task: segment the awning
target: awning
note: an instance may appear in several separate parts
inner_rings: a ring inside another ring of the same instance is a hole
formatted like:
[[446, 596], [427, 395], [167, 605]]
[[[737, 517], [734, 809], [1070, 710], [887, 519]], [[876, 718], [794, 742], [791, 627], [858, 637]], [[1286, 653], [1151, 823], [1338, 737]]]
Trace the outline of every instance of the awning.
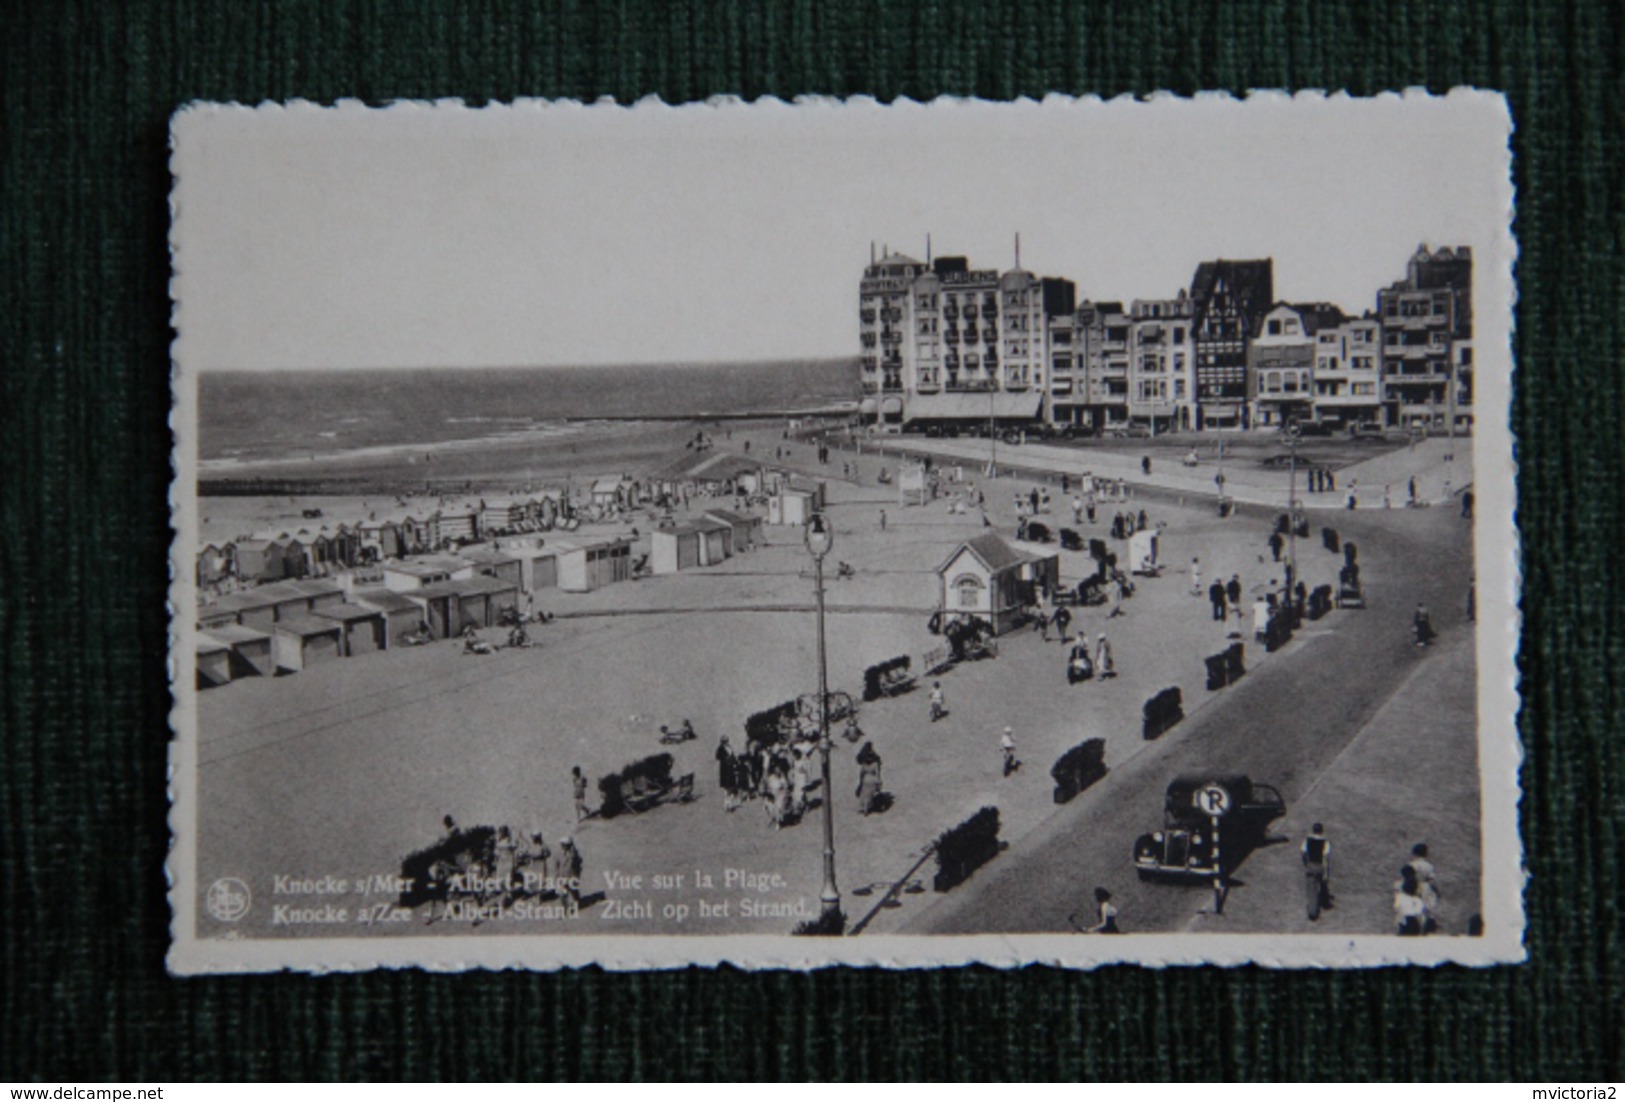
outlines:
[[986, 420], [990, 418], [1011, 419], [1033, 419], [1039, 415], [1042, 399], [1041, 395], [1001, 392], [983, 393], [958, 393], [915, 396], [909, 402], [906, 413], [906, 420]]

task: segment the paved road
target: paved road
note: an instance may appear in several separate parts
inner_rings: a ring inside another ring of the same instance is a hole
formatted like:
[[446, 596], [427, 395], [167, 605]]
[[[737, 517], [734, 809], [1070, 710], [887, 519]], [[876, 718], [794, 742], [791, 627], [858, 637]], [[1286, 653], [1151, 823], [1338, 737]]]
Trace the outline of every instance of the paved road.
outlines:
[[[1307, 623], [1286, 652], [1227, 691], [1228, 699], [1202, 710], [1025, 836], [967, 883], [903, 925], [906, 932], [957, 933], [1065, 932], [1072, 914], [1090, 915], [1094, 885], [1109, 886], [1128, 927], [1138, 932], [1181, 930], [1212, 900], [1210, 890], [1137, 881], [1130, 858], [1136, 836], [1161, 824], [1164, 785], [1177, 773], [1191, 769], [1242, 772], [1279, 789], [1290, 807], [1309, 789], [1430, 652], [1414, 648], [1408, 629], [1416, 600], [1426, 600], [1443, 643], [1470, 631], [1463, 614], [1464, 583], [1471, 568], [1470, 526], [1446, 509], [1340, 517], [1342, 534], [1359, 542], [1361, 568], [1373, 601], [1367, 610], [1335, 611], [1321, 624]], [[1246, 891], [1247, 863], [1235, 868], [1232, 894]]]

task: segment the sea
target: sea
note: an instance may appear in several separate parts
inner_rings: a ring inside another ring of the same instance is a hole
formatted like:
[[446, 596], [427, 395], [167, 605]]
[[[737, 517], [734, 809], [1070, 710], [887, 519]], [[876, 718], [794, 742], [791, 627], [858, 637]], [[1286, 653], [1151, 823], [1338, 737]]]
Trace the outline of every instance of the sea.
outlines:
[[203, 372], [199, 377], [199, 460], [211, 466], [280, 459], [292, 456], [423, 446], [550, 433], [573, 421], [721, 417], [816, 410], [853, 404], [859, 388], [856, 360], [808, 359], [753, 363], [673, 364], [573, 367], [366, 369]]

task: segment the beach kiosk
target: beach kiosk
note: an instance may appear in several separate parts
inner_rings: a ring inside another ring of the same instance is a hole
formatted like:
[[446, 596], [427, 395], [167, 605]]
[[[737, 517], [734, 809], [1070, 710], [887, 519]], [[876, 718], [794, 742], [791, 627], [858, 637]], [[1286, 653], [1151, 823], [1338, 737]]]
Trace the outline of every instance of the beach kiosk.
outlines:
[[273, 646], [277, 667], [284, 670], [299, 671], [340, 658], [342, 651], [342, 626], [334, 621], [308, 613], [290, 615], [274, 624]]
[[202, 689], [228, 684], [231, 680], [230, 646], [201, 632], [196, 639], [196, 687]]
[[209, 629], [202, 634], [228, 647], [230, 668], [233, 679], [251, 676], [275, 676], [276, 666], [272, 635], [268, 632], [233, 624]]
[[377, 610], [353, 603], [341, 602], [313, 610], [315, 616], [334, 621], [342, 628], [340, 653], [346, 658], [387, 649], [387, 633], [385, 616]]
[[1040, 590], [1054, 587], [1059, 577], [1059, 553], [1030, 545], [1014, 546], [995, 533], [987, 533], [960, 544], [939, 568], [939, 611], [944, 621], [964, 615], [986, 622], [996, 634], [1006, 633], [1021, 624], [1023, 608], [1034, 602]]
[[608, 537], [598, 540], [581, 542], [566, 549], [561, 546], [558, 558], [558, 587], [566, 592], [587, 592], [631, 578], [631, 540], [624, 537]]

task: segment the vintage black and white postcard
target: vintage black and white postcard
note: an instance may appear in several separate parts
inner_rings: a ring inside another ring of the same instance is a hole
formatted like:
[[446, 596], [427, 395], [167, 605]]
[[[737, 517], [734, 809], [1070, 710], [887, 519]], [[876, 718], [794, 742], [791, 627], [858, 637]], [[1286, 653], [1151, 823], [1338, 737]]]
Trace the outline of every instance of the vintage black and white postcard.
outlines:
[[381, 967], [605, 967], [1167, 963], [1336, 967], [1523, 959], [1515, 673], [1518, 579], [1509, 409], [1514, 258], [1508, 112], [1498, 94], [1027, 101], [609, 104], [191, 105], [173, 119], [174, 408], [172, 969], [182, 972]]

